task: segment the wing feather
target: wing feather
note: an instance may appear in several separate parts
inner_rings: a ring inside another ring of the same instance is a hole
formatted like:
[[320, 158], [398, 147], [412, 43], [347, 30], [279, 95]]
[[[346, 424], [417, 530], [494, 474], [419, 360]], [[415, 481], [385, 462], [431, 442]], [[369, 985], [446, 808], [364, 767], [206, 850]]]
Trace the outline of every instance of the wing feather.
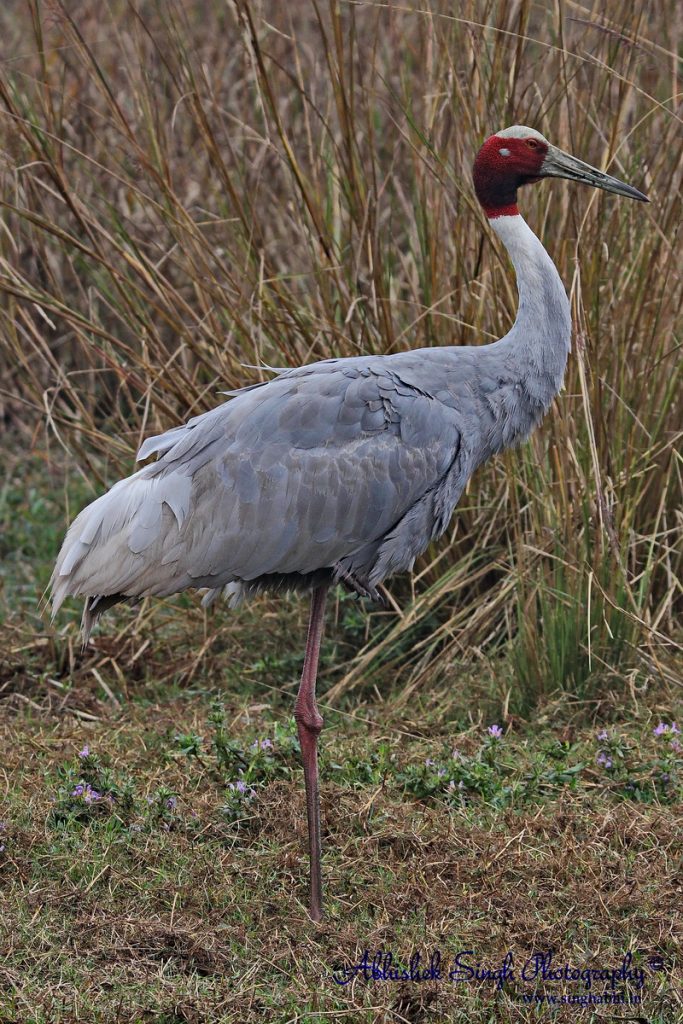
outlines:
[[[265, 384], [244, 390], [223, 405], [144, 443], [138, 455], [142, 459], [157, 451], [159, 459], [117, 485], [81, 513], [69, 531], [53, 576], [56, 604], [68, 594], [167, 594], [191, 585], [218, 588], [236, 580], [253, 581], [266, 574], [310, 573], [343, 562], [352, 564], [355, 551], [370, 552], [449, 471], [462, 442], [457, 412], [414, 384], [408, 373], [395, 374], [386, 361], [352, 360], [324, 362], [284, 373]], [[430, 539], [429, 531], [420, 540], [423, 548]]]

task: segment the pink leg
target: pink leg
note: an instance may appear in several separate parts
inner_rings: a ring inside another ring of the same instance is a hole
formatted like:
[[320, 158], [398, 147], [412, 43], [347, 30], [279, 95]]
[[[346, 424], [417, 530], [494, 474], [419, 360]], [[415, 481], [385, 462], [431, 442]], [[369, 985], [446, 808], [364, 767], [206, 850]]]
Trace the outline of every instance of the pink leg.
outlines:
[[306, 794], [309, 840], [310, 876], [310, 915], [313, 921], [322, 920], [322, 888], [321, 865], [320, 812], [317, 752], [317, 741], [324, 722], [317, 708], [315, 693], [319, 653], [324, 624], [324, 613], [328, 586], [324, 584], [313, 591], [306, 649], [302, 675], [294, 712], [302, 754]]

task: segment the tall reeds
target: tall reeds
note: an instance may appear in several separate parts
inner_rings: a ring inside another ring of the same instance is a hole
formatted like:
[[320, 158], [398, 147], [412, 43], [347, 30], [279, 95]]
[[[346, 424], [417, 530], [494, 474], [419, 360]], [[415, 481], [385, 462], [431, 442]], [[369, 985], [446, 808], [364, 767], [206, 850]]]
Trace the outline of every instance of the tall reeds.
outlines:
[[133, 453], [141, 438], [219, 402], [219, 392], [262, 378], [266, 365], [292, 365], [320, 358], [494, 339], [509, 329], [516, 307], [514, 276], [473, 198], [469, 171], [476, 148], [495, 129], [516, 122], [534, 125], [560, 146], [646, 190], [652, 201], [648, 208], [564, 183], [543, 184], [523, 195], [524, 212], [557, 263], [571, 297], [577, 332], [565, 389], [532, 442], [481, 470], [464, 496], [449, 538], [423, 560], [415, 582], [391, 582], [395, 610], [376, 614], [369, 637], [335, 693], [379, 672], [415, 687], [432, 672], [451, 673], [465, 657], [511, 650], [519, 709], [562, 687], [583, 696], [606, 675], [635, 667], [671, 674], [681, 596], [681, 181], [681, 86], [675, 51], [673, 2], [562, 3], [484, 2], [410, 4], [257, 0], [109, 3], [104, 10], [85, 3], [30, 0], [22, 14], [12, 4], [0, 14], [6, 45], [0, 76], [1, 195], [0, 212], [0, 399], [7, 421], [37, 443], [59, 444], [89, 474], [94, 494], [133, 467]]

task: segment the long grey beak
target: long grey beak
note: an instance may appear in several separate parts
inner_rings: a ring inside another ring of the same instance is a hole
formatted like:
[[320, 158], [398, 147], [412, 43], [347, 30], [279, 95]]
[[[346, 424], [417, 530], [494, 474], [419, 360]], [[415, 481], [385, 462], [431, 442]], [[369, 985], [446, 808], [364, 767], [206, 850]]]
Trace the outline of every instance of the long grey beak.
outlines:
[[645, 202], [649, 202], [648, 197], [638, 190], [568, 154], [551, 145], [540, 170], [539, 177], [558, 177], [582, 182], [607, 191]]

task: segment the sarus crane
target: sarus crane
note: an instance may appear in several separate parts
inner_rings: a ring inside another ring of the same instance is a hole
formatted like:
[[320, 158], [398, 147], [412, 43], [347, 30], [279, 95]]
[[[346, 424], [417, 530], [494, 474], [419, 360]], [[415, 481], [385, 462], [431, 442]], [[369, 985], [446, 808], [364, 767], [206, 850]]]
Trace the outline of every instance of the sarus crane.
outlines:
[[116, 602], [150, 596], [166, 596], [190, 588], [206, 588], [205, 603], [223, 592], [232, 604], [259, 590], [300, 588], [312, 593], [307, 643], [295, 710], [305, 780], [310, 856], [310, 917], [322, 919], [321, 848], [317, 744], [323, 721], [316, 703], [316, 678], [328, 587], [338, 583], [359, 595], [378, 600], [378, 585], [392, 574], [411, 569], [416, 558], [444, 532], [469, 478], [489, 457], [526, 438], [540, 422], [561, 387], [570, 346], [570, 304], [554, 263], [517, 209], [517, 188], [550, 177], [565, 178], [645, 202], [642, 192], [552, 146], [537, 130], [517, 124], [487, 138], [475, 158], [473, 176], [476, 197], [511, 257], [517, 277], [519, 307], [513, 327], [500, 341], [474, 346], [430, 347], [388, 355], [329, 359], [279, 371], [273, 379], [232, 392], [224, 404], [143, 442], [137, 460], [158, 457], [83, 509], [67, 531], [51, 580], [54, 614], [67, 596], [84, 597], [83, 629], [85, 640], [99, 615]]

